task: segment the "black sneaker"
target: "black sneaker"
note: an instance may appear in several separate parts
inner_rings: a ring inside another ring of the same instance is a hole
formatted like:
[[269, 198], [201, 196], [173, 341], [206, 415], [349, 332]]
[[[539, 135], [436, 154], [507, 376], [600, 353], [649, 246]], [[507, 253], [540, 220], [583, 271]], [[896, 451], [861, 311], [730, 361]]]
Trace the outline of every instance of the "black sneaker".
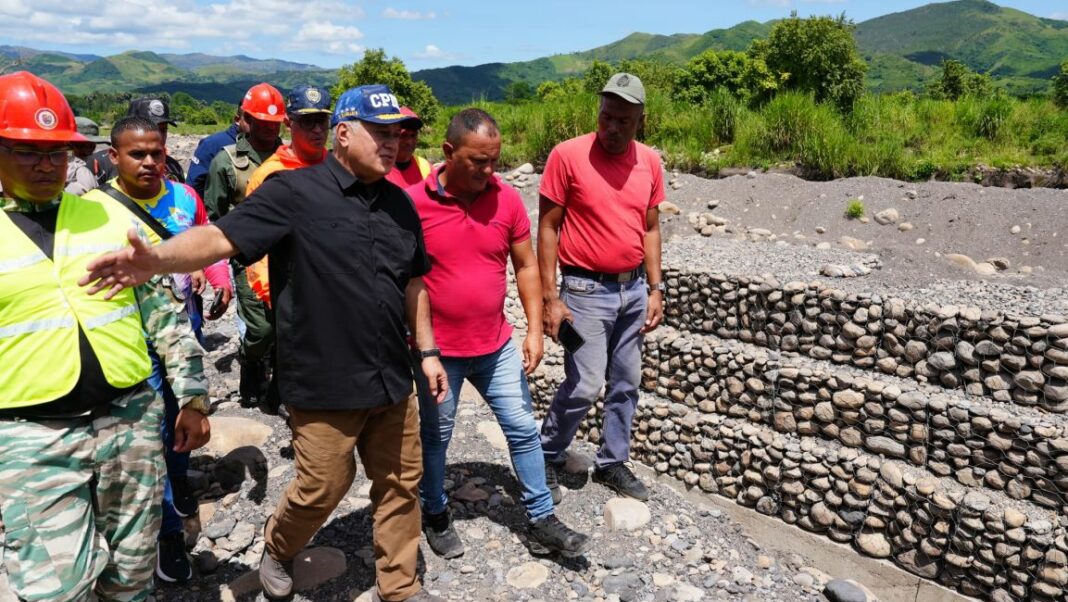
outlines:
[[239, 393], [242, 407], [250, 408], [257, 406], [263, 401], [264, 395], [264, 388], [266, 381], [266, 372], [262, 362], [240, 362], [240, 372]]
[[424, 514], [423, 525], [428, 544], [437, 555], [447, 559], [455, 558], [464, 554], [464, 546], [451, 522], [449, 510], [436, 514]]
[[588, 536], [575, 531], [563, 524], [553, 513], [529, 524], [528, 532], [530, 551], [534, 554], [542, 555], [556, 553], [568, 558], [580, 556], [590, 547], [591, 541]]
[[184, 518], [198, 514], [199, 508], [198, 501], [192, 492], [187, 479], [185, 476], [171, 479], [172, 500], [174, 508], [178, 515]]
[[560, 504], [562, 500], [562, 493], [560, 487], [557, 471], [557, 465], [547, 459], [545, 461], [545, 477], [546, 485], [551, 494], [552, 500], [554, 505]]
[[188, 557], [185, 551], [185, 534], [180, 532], [169, 535], [161, 536], [157, 542], [157, 563], [155, 573], [158, 578], [168, 583], [183, 583], [192, 578], [192, 568]]
[[600, 483], [621, 494], [642, 501], [649, 499], [649, 492], [645, 485], [637, 478], [625, 464], [621, 463], [605, 467], [594, 468], [592, 480]]

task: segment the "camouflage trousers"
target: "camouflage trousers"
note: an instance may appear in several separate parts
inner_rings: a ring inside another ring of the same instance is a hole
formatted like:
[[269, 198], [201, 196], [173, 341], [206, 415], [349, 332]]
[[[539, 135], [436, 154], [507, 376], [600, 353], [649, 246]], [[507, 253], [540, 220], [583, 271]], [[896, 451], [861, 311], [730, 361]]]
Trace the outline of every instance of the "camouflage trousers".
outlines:
[[21, 600], [66, 602], [98, 599], [128, 602], [145, 600], [151, 592], [156, 553], [155, 542], [161, 524], [160, 503], [165, 470], [159, 428], [164, 404], [152, 388], [145, 386], [114, 401], [103, 416], [58, 420], [0, 419], [0, 512], [7, 532], [2, 555], [14, 591]]

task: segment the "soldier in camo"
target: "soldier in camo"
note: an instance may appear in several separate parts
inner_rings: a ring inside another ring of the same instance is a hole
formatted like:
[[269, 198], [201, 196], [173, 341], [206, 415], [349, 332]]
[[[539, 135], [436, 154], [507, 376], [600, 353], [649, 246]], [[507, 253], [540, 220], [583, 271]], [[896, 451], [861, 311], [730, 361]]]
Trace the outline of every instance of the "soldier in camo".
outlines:
[[[169, 289], [170, 277], [157, 278], [137, 288], [121, 311], [102, 311], [74, 281], [76, 262], [98, 246], [125, 246], [125, 231], [137, 221], [120, 205], [63, 194], [68, 143], [81, 140], [74, 130], [74, 116], [57, 88], [35, 76], [22, 72], [0, 77], [0, 176], [5, 191], [0, 216], [0, 371], [0, 513], [6, 530], [2, 556], [14, 593], [23, 601], [144, 600], [151, 594], [164, 467], [159, 428], [164, 402], [144, 380], [150, 369], [143, 338], [145, 334], [166, 365], [169, 381], [182, 406], [176, 425], [176, 449], [196, 449], [210, 438], [202, 355], [182, 306]], [[42, 299], [60, 295], [68, 302], [46, 309], [61, 317], [35, 320]], [[74, 244], [88, 232], [95, 244]], [[115, 374], [131, 364], [135, 366], [120, 377]]]

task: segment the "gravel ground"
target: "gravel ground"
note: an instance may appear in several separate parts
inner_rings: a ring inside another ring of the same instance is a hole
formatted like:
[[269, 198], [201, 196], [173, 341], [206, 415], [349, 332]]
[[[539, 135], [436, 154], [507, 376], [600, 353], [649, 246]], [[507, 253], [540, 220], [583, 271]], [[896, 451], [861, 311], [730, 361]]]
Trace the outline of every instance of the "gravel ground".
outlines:
[[[595, 545], [583, 559], [535, 558], [524, 548], [524, 511], [517, 505], [518, 491], [500, 430], [487, 406], [471, 391], [464, 391], [447, 471], [455, 521], [468, 549], [463, 557], [449, 561], [434, 556], [424, 544], [420, 572], [428, 588], [452, 600], [702, 600], [791, 601], [820, 600], [819, 588], [830, 577], [809, 566], [805, 557], [762, 550], [739, 525], [713, 507], [697, 507], [669, 488], [653, 487], [648, 523], [633, 531], [612, 531], [605, 522], [604, 509], [612, 497], [606, 489], [587, 480], [593, 451], [586, 443], [576, 443], [565, 477], [565, 497], [557, 512], [563, 521], [593, 536]], [[217, 396], [217, 411], [212, 420], [221, 426], [251, 423], [268, 427], [269, 433], [252, 455], [246, 446], [221, 459], [210, 450], [194, 453], [194, 480], [206, 491], [200, 515], [205, 518], [194, 552], [199, 574], [189, 586], [160, 586], [157, 601], [204, 601], [261, 599], [254, 569], [262, 549], [262, 526], [293, 474], [287, 428], [279, 418], [242, 408], [227, 398], [236, 394], [235, 331], [232, 314], [209, 327], [209, 372]], [[326, 580], [293, 597], [297, 601], [367, 600], [373, 583], [373, 558], [367, 484], [361, 471], [347, 497], [310, 545], [336, 549], [302, 565], [303, 579]]]

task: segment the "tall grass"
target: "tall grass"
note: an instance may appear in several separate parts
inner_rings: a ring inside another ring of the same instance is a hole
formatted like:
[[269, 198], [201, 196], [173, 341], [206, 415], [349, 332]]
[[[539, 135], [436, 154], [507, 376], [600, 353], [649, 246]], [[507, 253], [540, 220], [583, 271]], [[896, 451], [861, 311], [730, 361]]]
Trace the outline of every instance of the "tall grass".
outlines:
[[[1026, 166], [1068, 169], [1068, 112], [1045, 99], [963, 98], [955, 101], [920, 98], [911, 94], [867, 95], [857, 101], [851, 111], [844, 112], [801, 93], [782, 93], [758, 108], [745, 105], [726, 92], [718, 92], [702, 105], [691, 105], [654, 92], [649, 95], [641, 140], [663, 151], [669, 168], [713, 172], [726, 167], [768, 167], [781, 165], [798, 168], [808, 176], [821, 179], [859, 175], [874, 175], [917, 181], [934, 177], [958, 180], [978, 165], [998, 167]], [[476, 104], [497, 118], [503, 134], [502, 165], [511, 167], [528, 161], [543, 162], [557, 142], [596, 130], [597, 95], [581, 94], [551, 101], [514, 104], [483, 102]], [[461, 107], [451, 107], [424, 132], [423, 143], [431, 149], [438, 147], [449, 118]]]

